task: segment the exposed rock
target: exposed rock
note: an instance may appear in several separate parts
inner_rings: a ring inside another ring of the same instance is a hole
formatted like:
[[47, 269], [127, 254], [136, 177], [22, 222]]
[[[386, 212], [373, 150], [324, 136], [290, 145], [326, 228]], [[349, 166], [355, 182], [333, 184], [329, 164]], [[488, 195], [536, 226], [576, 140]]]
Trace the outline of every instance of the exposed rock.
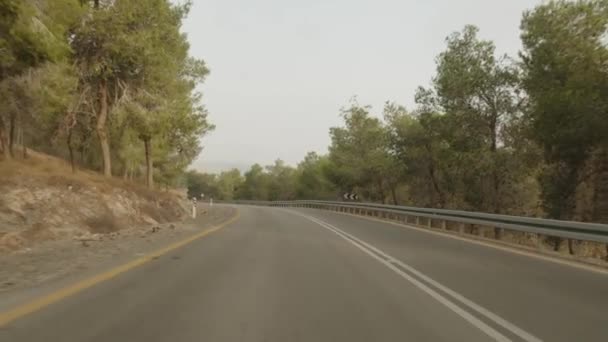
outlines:
[[107, 186], [103, 188], [86, 184], [86, 182], [65, 184], [65, 176], [46, 179], [39, 176], [16, 175], [0, 184], [0, 251], [15, 251], [40, 242], [58, 239], [74, 238], [80, 241], [101, 241], [105, 238], [116, 239], [119, 235], [118, 230], [127, 228], [153, 226], [152, 232], [161, 231], [160, 223], [180, 220], [187, 213], [181, 200], [175, 196], [153, 193], [148, 190], [135, 190]]

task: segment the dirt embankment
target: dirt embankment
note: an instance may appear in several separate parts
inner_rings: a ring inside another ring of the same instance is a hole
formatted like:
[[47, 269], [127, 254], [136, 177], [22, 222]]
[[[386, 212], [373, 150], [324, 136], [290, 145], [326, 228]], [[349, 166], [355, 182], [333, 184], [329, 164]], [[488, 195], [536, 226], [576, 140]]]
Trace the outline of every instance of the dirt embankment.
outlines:
[[74, 174], [63, 160], [32, 152], [28, 159], [0, 163], [0, 253], [5, 253], [35, 246], [38, 242], [66, 239], [85, 239], [101, 234], [107, 234], [134, 227], [180, 220], [188, 213], [185, 200], [174, 193], [149, 190], [142, 186], [117, 179], [107, 179], [94, 172], [80, 171]]

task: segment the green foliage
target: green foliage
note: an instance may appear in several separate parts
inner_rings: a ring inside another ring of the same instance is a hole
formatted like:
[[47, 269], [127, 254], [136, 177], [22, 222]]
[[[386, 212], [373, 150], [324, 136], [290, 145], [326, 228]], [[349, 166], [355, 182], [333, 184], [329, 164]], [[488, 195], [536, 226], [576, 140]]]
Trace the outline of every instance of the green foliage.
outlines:
[[[433, 80], [431, 89], [420, 89], [416, 97], [419, 104], [420, 122], [424, 133], [420, 137], [424, 153], [428, 154], [423, 158], [425, 171], [418, 170], [418, 178], [422, 175], [428, 179], [437, 198], [431, 198], [430, 204], [438, 201], [439, 206], [453, 206], [492, 212], [510, 211], [504, 200], [517, 195], [520, 190], [516, 185], [532, 172], [521, 159], [523, 155], [515, 143], [522, 136], [513, 136], [519, 130], [515, 127], [522, 112], [522, 97], [518, 85], [519, 79], [517, 70], [507, 57], [496, 58], [493, 42], [477, 39], [477, 27], [467, 26], [463, 31], [451, 35], [446, 39], [447, 47], [437, 58], [437, 75]], [[402, 160], [410, 164], [416, 162], [407, 157], [408, 138], [399, 138], [399, 131], [393, 133], [393, 147]], [[416, 136], [415, 130], [410, 135]], [[416, 147], [409, 146], [416, 152]]]
[[217, 198], [221, 200], [232, 200], [236, 198], [236, 194], [239, 188], [244, 181], [239, 170], [237, 169], [231, 169], [233, 170], [221, 172], [218, 176], [217, 180], [218, 194]]
[[525, 13], [521, 26], [524, 49], [521, 54], [524, 77], [523, 85], [529, 97], [529, 107], [526, 118], [531, 129], [530, 137], [543, 148], [548, 165], [541, 176], [544, 203], [549, 216], [557, 218], [571, 218], [574, 213], [574, 199], [577, 186], [584, 178], [582, 174], [586, 162], [593, 151], [599, 148], [607, 149], [608, 141], [608, 71], [605, 64], [608, 59], [607, 35], [608, 15], [608, 1], [602, 0], [588, 1], [552, 1]]
[[268, 182], [268, 200], [291, 200], [295, 199], [296, 191], [296, 170], [290, 166], [286, 166], [284, 162], [279, 159], [272, 165], [266, 167]]
[[370, 116], [370, 107], [360, 105], [353, 101], [350, 107], [342, 110], [341, 114], [344, 120], [344, 127], [336, 127], [329, 129], [332, 142], [329, 148], [329, 157], [332, 167], [329, 177], [343, 192], [361, 189], [366, 197], [384, 202], [386, 195], [387, 186], [386, 182], [388, 177], [393, 169], [392, 160], [386, 148], [387, 144], [387, 134], [380, 120]]
[[309, 152], [305, 157], [303, 161], [299, 163], [296, 172], [296, 197], [299, 199], [336, 199], [340, 195], [337, 191], [334, 184], [330, 182], [326, 175], [330, 172], [331, 162], [327, 156], [320, 156], [314, 152]]
[[200, 200], [202, 195], [206, 198], [217, 198], [219, 191], [216, 184], [217, 180], [217, 176], [212, 174], [199, 173], [195, 171], [190, 171], [186, 173], [186, 180], [188, 191], [188, 198], [196, 198]]
[[244, 180], [238, 189], [236, 198], [240, 199], [257, 200], [268, 200], [269, 196], [269, 189], [270, 181], [268, 175], [264, 172], [264, 168], [258, 164], [254, 164], [244, 175]]
[[[547, 216], [570, 219], [581, 211], [580, 198], [587, 196], [594, 218], [601, 219], [608, 207], [608, 116], [608, 0], [548, 1], [525, 13], [521, 24], [523, 48], [519, 62], [496, 54], [494, 42], [479, 39], [477, 27], [469, 26], [447, 37], [445, 50], [438, 55], [436, 74], [428, 88], [420, 88], [415, 95], [417, 105], [411, 112], [396, 103], [386, 102], [381, 118], [373, 116], [371, 107], [352, 102], [340, 112], [344, 124], [330, 129], [331, 144], [327, 156], [310, 153], [294, 168], [279, 160], [268, 166], [254, 165], [243, 176], [237, 169], [215, 175], [184, 171], [202, 150], [199, 139], [213, 129], [197, 88], [210, 72], [204, 61], [192, 58], [181, 25], [192, 3], [177, 5], [168, 0], [0, 0], [0, 147], [5, 159], [14, 155], [13, 146], [23, 144], [70, 160], [84, 168], [104, 167], [105, 174], [120, 173], [127, 179], [152, 184], [152, 178], [165, 187], [187, 185], [191, 196], [203, 194], [218, 199], [288, 200], [293, 199], [336, 199], [344, 192], [357, 192], [364, 200], [516, 214], [535, 214], [538, 195]], [[581, 193], [581, 188], [590, 189], [590, 194]]]
[[0, 52], [0, 80], [9, 77], [19, 75], [29, 68], [38, 66], [47, 61], [54, 62], [65, 56], [68, 51], [68, 42], [64, 38], [68, 27], [79, 14], [78, 6], [76, 1], [66, 0], [41, 1], [21, 0], [0, 0]]
[[[179, 185], [183, 180], [183, 172], [202, 150], [199, 139], [214, 128], [207, 120], [207, 112], [196, 88], [210, 72], [204, 62], [191, 57], [186, 36], [180, 32], [182, 22], [188, 13], [190, 3], [175, 5], [168, 0], [117, 1], [45, 0], [0, 0], [0, 117], [0, 149], [14, 144], [20, 131], [24, 131], [23, 143], [37, 149], [63, 157], [70, 157], [83, 167], [94, 168], [111, 163], [111, 171], [122, 173], [125, 178], [139, 180], [146, 170], [144, 142], [148, 142], [151, 172], [160, 184], [167, 186]], [[102, 146], [103, 155], [94, 145]], [[104, 140], [109, 149], [103, 150]]]

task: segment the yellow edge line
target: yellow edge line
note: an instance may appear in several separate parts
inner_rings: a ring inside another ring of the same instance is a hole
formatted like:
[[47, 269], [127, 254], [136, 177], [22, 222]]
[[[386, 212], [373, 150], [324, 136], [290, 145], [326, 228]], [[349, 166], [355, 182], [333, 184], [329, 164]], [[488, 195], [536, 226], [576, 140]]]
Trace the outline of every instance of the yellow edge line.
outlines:
[[145, 256], [91, 277], [60, 289], [50, 294], [41, 297], [2, 313], [0, 313], [0, 328], [15, 320], [44, 308], [52, 304], [60, 301], [81, 291], [108, 280], [157, 258], [160, 256], [184, 246], [194, 241], [205, 237], [215, 232], [236, 221], [240, 215], [237, 209], [236, 214], [226, 221], [181, 241], [179, 241]]

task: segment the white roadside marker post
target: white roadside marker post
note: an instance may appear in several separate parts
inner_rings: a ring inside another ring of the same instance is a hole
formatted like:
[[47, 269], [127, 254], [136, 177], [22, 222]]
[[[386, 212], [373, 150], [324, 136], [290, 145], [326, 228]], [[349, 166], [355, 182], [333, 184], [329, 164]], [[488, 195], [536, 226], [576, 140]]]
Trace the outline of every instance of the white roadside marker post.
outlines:
[[193, 197], [192, 200], [192, 218], [195, 219], [196, 217], [196, 201], [197, 203], [196, 197]]

